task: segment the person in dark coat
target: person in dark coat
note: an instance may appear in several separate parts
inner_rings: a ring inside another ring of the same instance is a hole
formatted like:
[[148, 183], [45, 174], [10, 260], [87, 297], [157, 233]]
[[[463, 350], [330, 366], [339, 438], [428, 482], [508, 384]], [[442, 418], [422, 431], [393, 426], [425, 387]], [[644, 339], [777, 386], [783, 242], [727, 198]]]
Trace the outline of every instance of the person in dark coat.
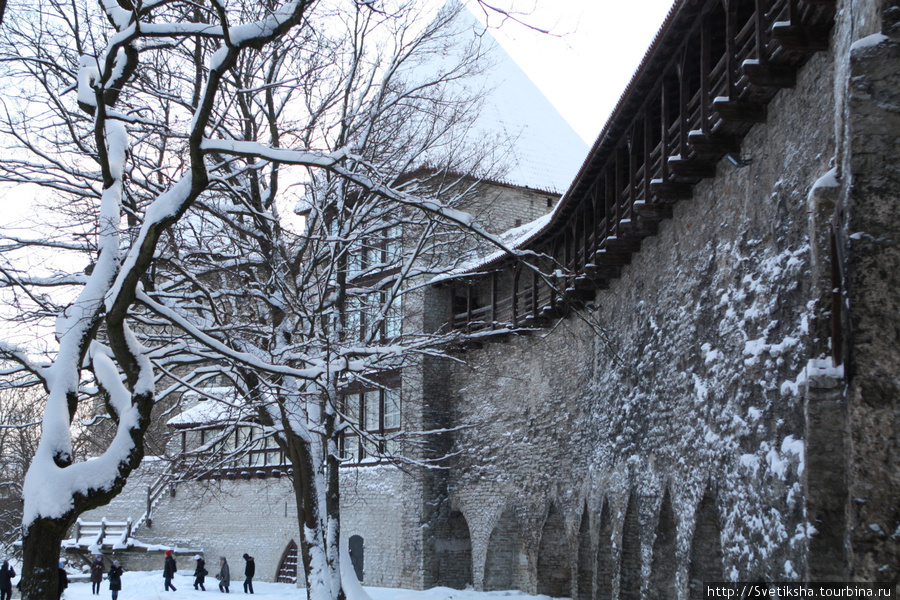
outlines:
[[90, 580], [92, 584], [92, 594], [99, 595], [100, 591], [100, 587], [104, 573], [104, 568], [101, 555], [97, 555], [94, 562], [91, 566]]
[[226, 593], [230, 593], [229, 586], [230, 588], [230, 569], [226, 559], [223, 555], [220, 559], [220, 570], [216, 577], [218, 579], [220, 592]]
[[176, 563], [171, 551], [172, 550], [167, 550], [165, 559], [163, 575], [165, 582], [165, 591], [178, 591], [173, 584], [172, 586], [172, 579], [174, 576], [177, 569]]
[[58, 599], [61, 599], [64, 591], [68, 586], [68, 579], [67, 574], [64, 568], [64, 562], [60, 560], [59, 564], [58, 581]]
[[11, 581], [16, 575], [14, 568], [9, 565], [8, 561], [4, 560], [0, 569], [0, 600], [10, 600], [12, 593], [12, 585]]
[[194, 558], [197, 562], [194, 574], [195, 579], [194, 584], [194, 588], [195, 590], [199, 589], [205, 591], [204, 583], [205, 581], [205, 577], [208, 573], [205, 567], [205, 561], [200, 555], [196, 555]]
[[254, 558], [245, 553], [243, 557], [246, 562], [245, 570], [244, 593], [254, 594], [252, 583], [253, 576], [255, 575], [255, 565]]
[[122, 587], [121, 579], [123, 572], [123, 570], [119, 563], [119, 561], [115, 560], [108, 573], [109, 588], [112, 595], [112, 600], [117, 600], [118, 594]]

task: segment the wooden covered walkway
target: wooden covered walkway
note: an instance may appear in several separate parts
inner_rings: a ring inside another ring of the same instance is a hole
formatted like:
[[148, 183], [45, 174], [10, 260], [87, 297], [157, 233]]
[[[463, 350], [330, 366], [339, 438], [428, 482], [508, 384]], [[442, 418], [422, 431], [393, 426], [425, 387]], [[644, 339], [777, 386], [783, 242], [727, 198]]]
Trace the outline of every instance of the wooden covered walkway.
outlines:
[[717, 162], [726, 157], [741, 167], [740, 142], [753, 126], [766, 120], [767, 105], [782, 88], [794, 87], [797, 71], [814, 53], [827, 49], [835, 12], [835, 0], [678, 0], [672, 10], [573, 183], [548, 224], [536, 232], [522, 246], [541, 256], [531, 262], [534, 268], [506, 256], [473, 267], [466, 275], [455, 280], [450, 321], [454, 328], [471, 333], [479, 331], [507, 331], [511, 328], [540, 327], [593, 297], [596, 289], [606, 287], [640, 249], [643, 238], [656, 234], [659, 222], [671, 216], [674, 203], [691, 197], [694, 184], [715, 176]]

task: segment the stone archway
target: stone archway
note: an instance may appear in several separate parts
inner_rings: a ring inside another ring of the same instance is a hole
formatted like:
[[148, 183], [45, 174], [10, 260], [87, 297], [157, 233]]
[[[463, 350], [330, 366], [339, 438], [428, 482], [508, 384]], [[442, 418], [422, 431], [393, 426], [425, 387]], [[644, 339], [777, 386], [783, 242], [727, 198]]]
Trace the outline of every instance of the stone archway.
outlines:
[[451, 511], [447, 518], [435, 534], [434, 548], [436, 572], [436, 585], [444, 586], [457, 589], [463, 589], [473, 583], [472, 560], [472, 547], [468, 525], [462, 511]]
[[594, 568], [596, 563], [592, 551], [590, 515], [586, 504], [582, 514], [581, 523], [579, 530], [579, 537], [577, 570], [576, 583], [576, 600], [591, 600], [593, 596]]
[[520, 534], [515, 512], [512, 507], [507, 507], [496, 524], [489, 538], [485, 566], [483, 586], [484, 591], [494, 591], [515, 589], [518, 583], [517, 579], [520, 549]]
[[694, 533], [691, 544], [689, 574], [689, 599], [704, 599], [703, 583], [723, 580], [723, 556], [721, 542], [721, 531], [717, 509], [714, 496], [708, 489], [698, 506]]
[[615, 568], [615, 563], [613, 557], [613, 545], [612, 536], [613, 532], [608, 501], [604, 500], [601, 508], [598, 529], [598, 545], [596, 567], [596, 600], [611, 600]]
[[639, 520], [636, 495], [632, 493], [629, 498], [623, 525], [622, 540], [622, 549], [620, 555], [620, 573], [619, 596], [620, 600], [641, 600], [641, 552]]
[[668, 488], [664, 494], [659, 513], [659, 518], [654, 539], [649, 588], [649, 600], [665, 600], [677, 597], [676, 575], [677, 569], [676, 555], [677, 545], [677, 527], [672, 507], [670, 494]]
[[562, 515], [552, 503], [541, 533], [541, 538], [538, 551], [537, 570], [537, 593], [555, 597], [569, 597], [571, 593], [572, 572], [569, 553], [565, 522]]

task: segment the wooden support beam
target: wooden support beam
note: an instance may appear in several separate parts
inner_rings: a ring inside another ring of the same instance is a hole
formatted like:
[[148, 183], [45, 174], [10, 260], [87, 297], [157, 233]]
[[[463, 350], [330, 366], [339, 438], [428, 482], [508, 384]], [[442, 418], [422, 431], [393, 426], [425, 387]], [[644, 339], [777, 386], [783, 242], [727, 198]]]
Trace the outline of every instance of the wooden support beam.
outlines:
[[651, 164], [651, 152], [652, 136], [650, 114], [649, 107], [645, 107], [643, 115], [643, 162], [642, 195], [644, 202], [650, 199]]
[[726, 3], [726, 31], [725, 35], [726, 41], [726, 94], [730, 99], [735, 97], [737, 79], [736, 68], [737, 70], [736, 42], [737, 26], [736, 28], [737, 7], [738, 3], [737, 0], [732, 0]]
[[756, 57], [758, 64], [766, 64], [768, 59], [767, 44], [765, 37], [765, 24], [764, 19], [766, 7], [765, 8], [766, 0], [755, 0], [754, 11], [755, 45]]
[[616, 148], [615, 167], [614, 213], [614, 220], [612, 230], [612, 236], [618, 236], [620, 232], [620, 224], [623, 217], [621, 193], [624, 187], [624, 164], [625, 159], [623, 155], [626, 150], [620, 146]]
[[721, 134], [704, 134], [698, 131], [694, 131], [689, 134], [689, 142], [692, 146], [698, 155], [717, 158], [731, 152], [740, 152], [740, 141], [737, 136]]
[[512, 304], [511, 308], [512, 312], [512, 323], [514, 327], [517, 327], [519, 323], [518, 312], [518, 291], [521, 268], [519, 265], [516, 265], [513, 270], [512, 300]]
[[711, 43], [710, 20], [708, 16], [702, 17], [700, 35], [701, 39], [700, 60], [700, 120], [701, 132], [704, 134], [709, 134], [711, 105], [710, 84], [711, 56]]
[[605, 280], [612, 279], [618, 279], [621, 275], [621, 267], [613, 265], [596, 265], [592, 263], [585, 270], [586, 275], [595, 279], [601, 279]]
[[664, 80], [661, 85], [660, 99], [661, 129], [661, 179], [664, 183], [669, 181], [669, 172], [666, 158], [670, 156], [669, 126], [668, 103], [668, 86]]
[[605, 249], [607, 252], [618, 253], [632, 253], [639, 252], [641, 247], [641, 243], [640, 239], [624, 238], [607, 239]]
[[686, 160], [670, 158], [668, 162], [674, 177], [693, 180], [714, 177], [716, 173], [716, 165], [717, 164], [699, 159]]
[[741, 122], [760, 123], [765, 122], [767, 114], [766, 109], [766, 105], [761, 103], [744, 101], [733, 101], [726, 98], [716, 98], [713, 103], [714, 108], [722, 119], [728, 121]]
[[796, 76], [797, 72], [795, 67], [788, 65], [784, 65], [762, 64], [749, 62], [745, 62], [742, 66], [741, 70], [743, 75], [747, 77], [751, 84], [761, 87], [792, 88], [796, 85]]
[[652, 193], [659, 201], [668, 202], [675, 202], [681, 200], [687, 200], [692, 198], [692, 193], [693, 185], [686, 183], [682, 183], [658, 181], [652, 181], [651, 186]]
[[657, 221], [671, 218], [673, 213], [672, 205], [668, 203], [656, 202], [642, 202], [635, 202], [634, 208], [635, 212], [643, 219]]
[[682, 52], [680, 63], [676, 65], [679, 81], [678, 129], [679, 135], [678, 153], [683, 158], [687, 158], [688, 154], [688, 145], [687, 134], [689, 129], [688, 116], [688, 106], [689, 98], [687, 66], [687, 48], [685, 47]]
[[594, 255], [593, 263], [599, 266], [622, 266], [629, 265], [631, 261], [631, 254], [626, 252], [609, 252], [605, 250], [600, 250]]
[[830, 27], [824, 26], [813, 26], [793, 25], [782, 22], [774, 25], [772, 29], [772, 37], [780, 43], [784, 49], [810, 52], [828, 51]]
[[490, 324], [491, 330], [495, 328], [497, 321], [498, 286], [498, 273], [496, 270], [491, 272], [490, 307]]

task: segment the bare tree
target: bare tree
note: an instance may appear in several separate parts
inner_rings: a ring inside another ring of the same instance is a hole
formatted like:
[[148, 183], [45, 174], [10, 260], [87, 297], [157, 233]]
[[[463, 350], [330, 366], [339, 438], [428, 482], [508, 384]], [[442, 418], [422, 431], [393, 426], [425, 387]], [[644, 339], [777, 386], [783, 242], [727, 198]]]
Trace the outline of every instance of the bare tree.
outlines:
[[[303, 562], [309, 597], [344, 598], [353, 580], [341, 577], [339, 469], [350, 437], [369, 455], [422, 465], [428, 462], [399, 427], [367, 426], [365, 405], [348, 401], [346, 391], [358, 387], [379, 388], [385, 376], [417, 363], [424, 356], [440, 355], [457, 334], [400, 325], [403, 310], [421, 309], [422, 284], [458, 265], [471, 236], [500, 244], [499, 239], [485, 232], [468, 212], [484, 177], [497, 174], [497, 148], [481, 131], [476, 144], [471, 131], [484, 91], [466, 83], [472, 75], [486, 68], [484, 40], [465, 29], [472, 26], [458, 19], [461, 5], [448, 5], [423, 28], [419, 13], [401, 6], [381, 14], [359, 6], [341, 13], [341, 23], [307, 32], [316, 42], [276, 48], [244, 63], [234, 73], [234, 86], [241, 89], [233, 115], [220, 120], [223, 137], [203, 144], [222, 166], [216, 192], [200, 198], [171, 233], [170, 242], [157, 261], [153, 289], [137, 294], [146, 311], [143, 333], [151, 344], [195, 366], [169, 373], [191, 389], [226, 405], [212, 412], [224, 429], [198, 450], [198, 460], [217, 448], [211, 462], [194, 465], [207, 473], [260, 441], [248, 438], [225, 447], [231, 429], [253, 421], [282, 448], [290, 463], [299, 518]], [[279, 215], [285, 178], [303, 182], [296, 198], [305, 219], [302, 229], [287, 229]], [[315, 156], [288, 148], [320, 148]], [[215, 377], [216, 393], [203, 389]]]
[[[37, 357], [33, 348], [0, 343], [0, 355], [19, 366], [13, 374], [38, 382], [46, 394], [41, 438], [24, 482], [22, 591], [26, 599], [54, 597], [59, 542], [79, 514], [110, 501], [142, 459], [153, 407], [171, 391], [190, 385], [212, 365], [224, 365], [242, 399], [274, 433], [291, 457], [303, 530], [305, 564], [310, 597], [342, 598], [337, 477], [340, 432], [356, 426], [361, 437], [368, 433], [340, 402], [346, 382], [402, 366], [413, 355], [433, 352], [447, 337], [389, 331], [399, 300], [427, 276], [451, 233], [464, 229], [503, 246], [456, 206], [472, 187], [473, 150], [447, 142], [465, 123], [463, 108], [474, 101], [453, 84], [475, 64], [477, 45], [422, 80], [410, 66], [426, 57], [444, 54], [447, 12], [421, 31], [408, 26], [415, 15], [402, 3], [359, 1], [324, 5], [320, 19], [310, 11], [316, 0], [221, 3], [169, 2], [49, 2], [24, 2], [4, 23], [0, 60], [13, 93], [6, 98], [0, 128], [11, 149], [0, 160], [0, 182], [37, 185], [58, 200], [66, 219], [54, 222], [58, 235], [3, 235], [1, 280], [20, 322], [34, 328], [53, 319], [56, 343]], [[77, 461], [73, 443], [77, 412], [84, 403], [100, 404], [116, 431], [97, 459]], [[278, 209], [288, 165], [302, 168], [308, 219], [304, 232], [283, 229]], [[81, 264], [46, 273], [21, 265], [22, 253], [42, 250]], [[335, 36], [335, 20], [349, 26], [350, 37]]]
[[8, 555], [12, 544], [19, 539], [22, 510], [22, 490], [26, 471], [36, 451], [40, 435], [41, 404], [37, 391], [24, 388], [0, 389], [0, 551]]
[[[314, 0], [298, 1], [228, 8], [216, 2], [207, 7], [185, 2], [117, 3], [101, 2], [98, 8], [78, 3], [37, 2], [18, 7], [13, 18], [7, 14], [3, 32], [6, 76], [21, 91], [22, 101], [6, 103], [4, 133], [12, 138], [16, 147], [3, 161], [4, 181], [37, 184], [84, 205], [88, 229], [57, 245], [63, 250], [88, 250], [94, 259], [85, 273], [37, 277], [11, 267], [4, 270], [4, 284], [15, 289], [45, 314], [56, 310], [43, 291], [49, 286], [78, 285], [77, 296], [56, 315], [57, 347], [46, 364], [33, 359], [26, 350], [5, 342], [0, 352], [41, 383], [47, 394], [40, 441], [24, 482], [22, 595], [27, 598], [55, 597], [59, 543], [79, 513], [109, 502], [144, 455], [143, 439], [157, 395], [150, 350], [140, 345], [129, 323], [129, 312], [151, 265], [160, 237], [210, 185], [210, 164], [202, 145], [234, 98], [224, 81], [245, 52], [255, 52], [294, 30]], [[91, 393], [84, 382], [92, 383], [117, 427], [115, 438], [99, 457], [86, 463], [74, 460], [71, 427], [81, 401]], [[187, 83], [194, 87], [187, 103], [173, 89]], [[42, 94], [38, 110], [26, 99], [32, 93]], [[35, 241], [12, 239], [11, 245], [32, 245]]]

